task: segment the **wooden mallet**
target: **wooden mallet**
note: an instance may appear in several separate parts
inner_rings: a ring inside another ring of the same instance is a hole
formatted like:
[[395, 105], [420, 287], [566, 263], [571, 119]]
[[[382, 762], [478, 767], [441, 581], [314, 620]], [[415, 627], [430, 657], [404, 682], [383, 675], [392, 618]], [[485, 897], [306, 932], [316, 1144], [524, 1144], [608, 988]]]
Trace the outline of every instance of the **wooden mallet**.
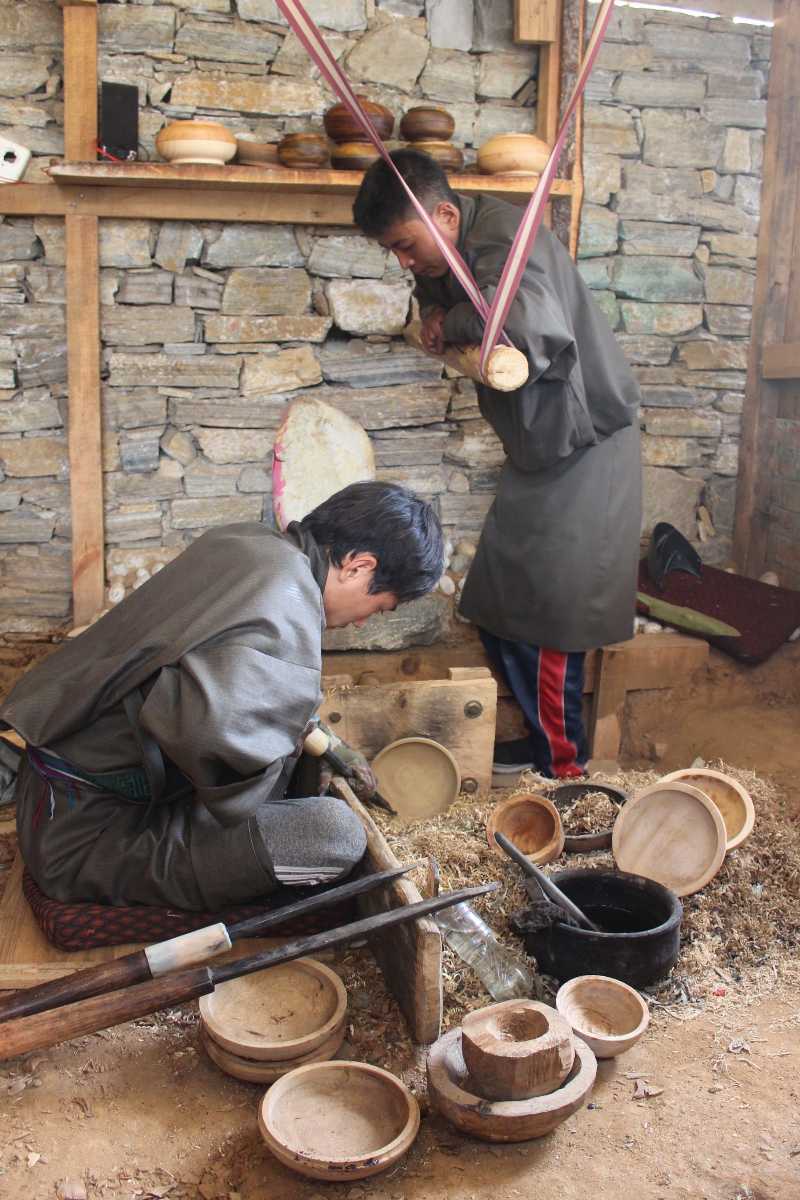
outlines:
[[485, 376], [481, 371], [480, 364], [481, 351], [479, 346], [459, 346], [449, 343], [441, 356], [427, 350], [422, 341], [421, 334], [422, 325], [420, 321], [413, 321], [402, 331], [406, 342], [413, 347], [442, 361], [464, 375], [495, 390], [510, 392], [522, 387], [528, 381], [528, 361], [523, 353], [511, 346], [499, 345], [490, 353]]

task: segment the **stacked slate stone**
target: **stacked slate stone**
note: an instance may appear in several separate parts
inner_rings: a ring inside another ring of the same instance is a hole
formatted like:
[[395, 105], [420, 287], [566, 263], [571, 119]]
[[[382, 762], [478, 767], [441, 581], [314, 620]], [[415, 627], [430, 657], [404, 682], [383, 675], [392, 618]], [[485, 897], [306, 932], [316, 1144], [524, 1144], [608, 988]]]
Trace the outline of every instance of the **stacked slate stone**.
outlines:
[[[411, 307], [412, 279], [353, 229], [338, 227], [103, 219], [100, 224], [106, 555], [112, 601], [141, 582], [211, 524], [271, 518], [271, 446], [286, 403], [297, 395], [315, 394], [360, 420], [374, 441], [379, 477], [405, 483], [435, 502], [455, 550], [439, 592], [359, 632], [335, 635], [336, 645], [402, 645], [441, 637], [496, 485], [503, 449], [479, 414], [473, 385], [405, 346], [400, 336]], [[622, 9], [591, 85], [586, 134], [587, 189], [580, 266], [623, 340], [643, 384], [648, 516], [670, 519], [696, 538], [698, 511], [707, 510], [705, 554], [718, 561], [728, 551], [753, 275], [769, 36], [762, 30], [650, 11]], [[4, 629], [46, 632], [68, 620], [70, 600], [70, 506], [66, 440], [66, 373], [63, 221], [7, 217], [0, 225], [0, 613]], [[100, 77], [139, 85], [142, 144], [152, 155], [154, 134], [168, 120], [203, 114], [275, 141], [288, 131], [319, 129], [332, 98], [270, 0], [176, 0], [176, 4], [100, 4]], [[306, 0], [357, 89], [397, 113], [426, 100], [445, 104], [457, 120], [454, 142], [473, 160], [476, 147], [495, 132], [534, 129], [536, 51], [513, 45], [512, 0]], [[47, 0], [22, 0], [0, 9], [0, 132], [34, 150], [28, 181], [40, 180], [51, 155], [62, 155], [61, 11]]]

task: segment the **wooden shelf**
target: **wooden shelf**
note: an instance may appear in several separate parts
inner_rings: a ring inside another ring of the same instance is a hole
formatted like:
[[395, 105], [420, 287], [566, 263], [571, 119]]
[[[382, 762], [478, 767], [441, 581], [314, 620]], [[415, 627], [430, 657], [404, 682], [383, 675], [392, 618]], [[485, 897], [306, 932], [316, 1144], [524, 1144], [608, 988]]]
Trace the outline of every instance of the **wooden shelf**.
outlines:
[[[114, 164], [77, 162], [59, 164], [50, 168], [49, 173], [55, 183], [71, 185], [195, 189], [312, 193], [317, 195], [350, 196], [356, 192], [363, 177], [363, 172], [336, 170], [301, 170], [233, 164], [216, 166], [191, 164], [177, 165], [159, 162]], [[452, 187], [459, 192], [489, 194], [513, 200], [528, 199], [539, 177], [497, 176], [464, 174], [449, 176]], [[572, 195], [573, 186], [570, 180], [557, 179], [552, 188], [552, 195]]]

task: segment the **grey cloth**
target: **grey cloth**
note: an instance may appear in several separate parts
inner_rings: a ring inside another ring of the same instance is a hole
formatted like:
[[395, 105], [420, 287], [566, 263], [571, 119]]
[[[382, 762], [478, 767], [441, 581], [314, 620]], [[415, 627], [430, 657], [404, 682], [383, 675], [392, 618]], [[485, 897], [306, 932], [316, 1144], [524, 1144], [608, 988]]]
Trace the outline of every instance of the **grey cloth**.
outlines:
[[[564, 652], [581, 651], [629, 638], [632, 632], [641, 517], [641, 474], [638, 418], [639, 390], [614, 335], [564, 247], [546, 228], [540, 229], [504, 328], [512, 341], [529, 359], [529, 382], [515, 392], [502, 393], [478, 384], [481, 413], [502, 440], [507, 458], [459, 606], [464, 616], [495, 635]], [[461, 217], [458, 247], [488, 302], [492, 300], [522, 211], [494, 197], [458, 197]], [[445, 339], [458, 344], [481, 342], [483, 324], [450, 271], [443, 278], [418, 278], [417, 293], [423, 312], [437, 305], [446, 309]]]

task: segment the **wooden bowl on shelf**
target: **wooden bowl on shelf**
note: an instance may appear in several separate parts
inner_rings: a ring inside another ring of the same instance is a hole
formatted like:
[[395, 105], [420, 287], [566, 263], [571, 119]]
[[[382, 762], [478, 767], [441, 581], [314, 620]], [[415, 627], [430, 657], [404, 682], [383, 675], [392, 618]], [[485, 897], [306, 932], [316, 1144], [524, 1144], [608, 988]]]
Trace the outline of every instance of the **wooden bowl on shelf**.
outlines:
[[331, 164], [333, 168], [343, 170], [362, 171], [366, 170], [380, 157], [378, 152], [369, 142], [343, 142], [335, 145], [331, 151]]
[[259, 1106], [258, 1123], [263, 1138], [273, 1155], [286, 1166], [312, 1179], [347, 1182], [374, 1175], [394, 1164], [410, 1147], [419, 1131], [420, 1115], [417, 1101], [401, 1081], [386, 1070], [364, 1063], [338, 1060], [304, 1066], [284, 1076], [269, 1089]]
[[682, 781], [698, 788], [716, 805], [722, 816], [726, 832], [726, 852], [738, 848], [751, 834], [755, 819], [755, 812], [752, 798], [745, 788], [732, 777], [721, 772], [706, 768], [689, 768], [673, 772], [663, 777], [663, 781]]
[[520, 1100], [549, 1093], [559, 1087], [571, 1070], [575, 1056], [574, 1041], [568, 1021], [550, 1006], [532, 1000], [516, 999], [491, 1005], [467, 1014], [462, 1025], [462, 1055], [472, 1083], [485, 1098], [496, 1100]]
[[[337, 103], [326, 111], [323, 118], [324, 128], [329, 138], [336, 142], [348, 143], [355, 142], [368, 142], [367, 136], [354, 118], [345, 104]], [[378, 103], [371, 101], [365, 96], [359, 94], [356, 98], [363, 111], [370, 117], [382, 140], [389, 138], [393, 132], [395, 119], [390, 110]]]
[[281, 166], [278, 156], [278, 142], [265, 142], [259, 139], [257, 135], [243, 134], [236, 135], [238, 161], [247, 165], [270, 166]]
[[205, 1029], [220, 1046], [243, 1058], [272, 1062], [295, 1058], [314, 1052], [343, 1025], [347, 1004], [347, 992], [339, 976], [327, 966], [309, 958], [300, 959], [222, 983], [209, 995], [201, 997], [199, 1008]]
[[628, 1050], [638, 1041], [647, 1029], [650, 1017], [648, 1005], [635, 989], [617, 979], [598, 975], [576, 976], [561, 986], [556, 997], [556, 1007], [575, 1033], [589, 1045], [598, 1058], [612, 1058]]
[[446, 141], [425, 140], [409, 143], [406, 148], [424, 152], [434, 159], [447, 172], [457, 172], [462, 169], [464, 161], [463, 152], [457, 147]]
[[237, 149], [236, 136], [218, 122], [187, 120], [171, 122], [159, 131], [155, 139], [156, 151], [167, 161], [174, 164], [197, 164], [222, 165], [232, 159]]
[[535, 136], [521, 133], [497, 134], [490, 138], [477, 150], [477, 162], [479, 171], [488, 174], [519, 175], [539, 174], [549, 158], [550, 148], [544, 141]]
[[494, 839], [494, 833], [500, 832], [510, 839], [534, 864], [541, 865], [550, 862], [559, 857], [564, 848], [564, 833], [559, 813], [554, 804], [547, 797], [532, 793], [520, 793], [500, 802], [491, 812], [486, 828], [488, 844], [495, 853], [503, 855]]
[[293, 133], [285, 136], [278, 145], [278, 158], [284, 166], [297, 169], [314, 169], [323, 168], [328, 165], [330, 152], [327, 139], [321, 135], [312, 133]]
[[451, 138], [455, 128], [455, 120], [447, 110], [433, 105], [414, 106], [406, 112], [400, 123], [400, 135], [411, 143], [428, 140], [445, 141]]

